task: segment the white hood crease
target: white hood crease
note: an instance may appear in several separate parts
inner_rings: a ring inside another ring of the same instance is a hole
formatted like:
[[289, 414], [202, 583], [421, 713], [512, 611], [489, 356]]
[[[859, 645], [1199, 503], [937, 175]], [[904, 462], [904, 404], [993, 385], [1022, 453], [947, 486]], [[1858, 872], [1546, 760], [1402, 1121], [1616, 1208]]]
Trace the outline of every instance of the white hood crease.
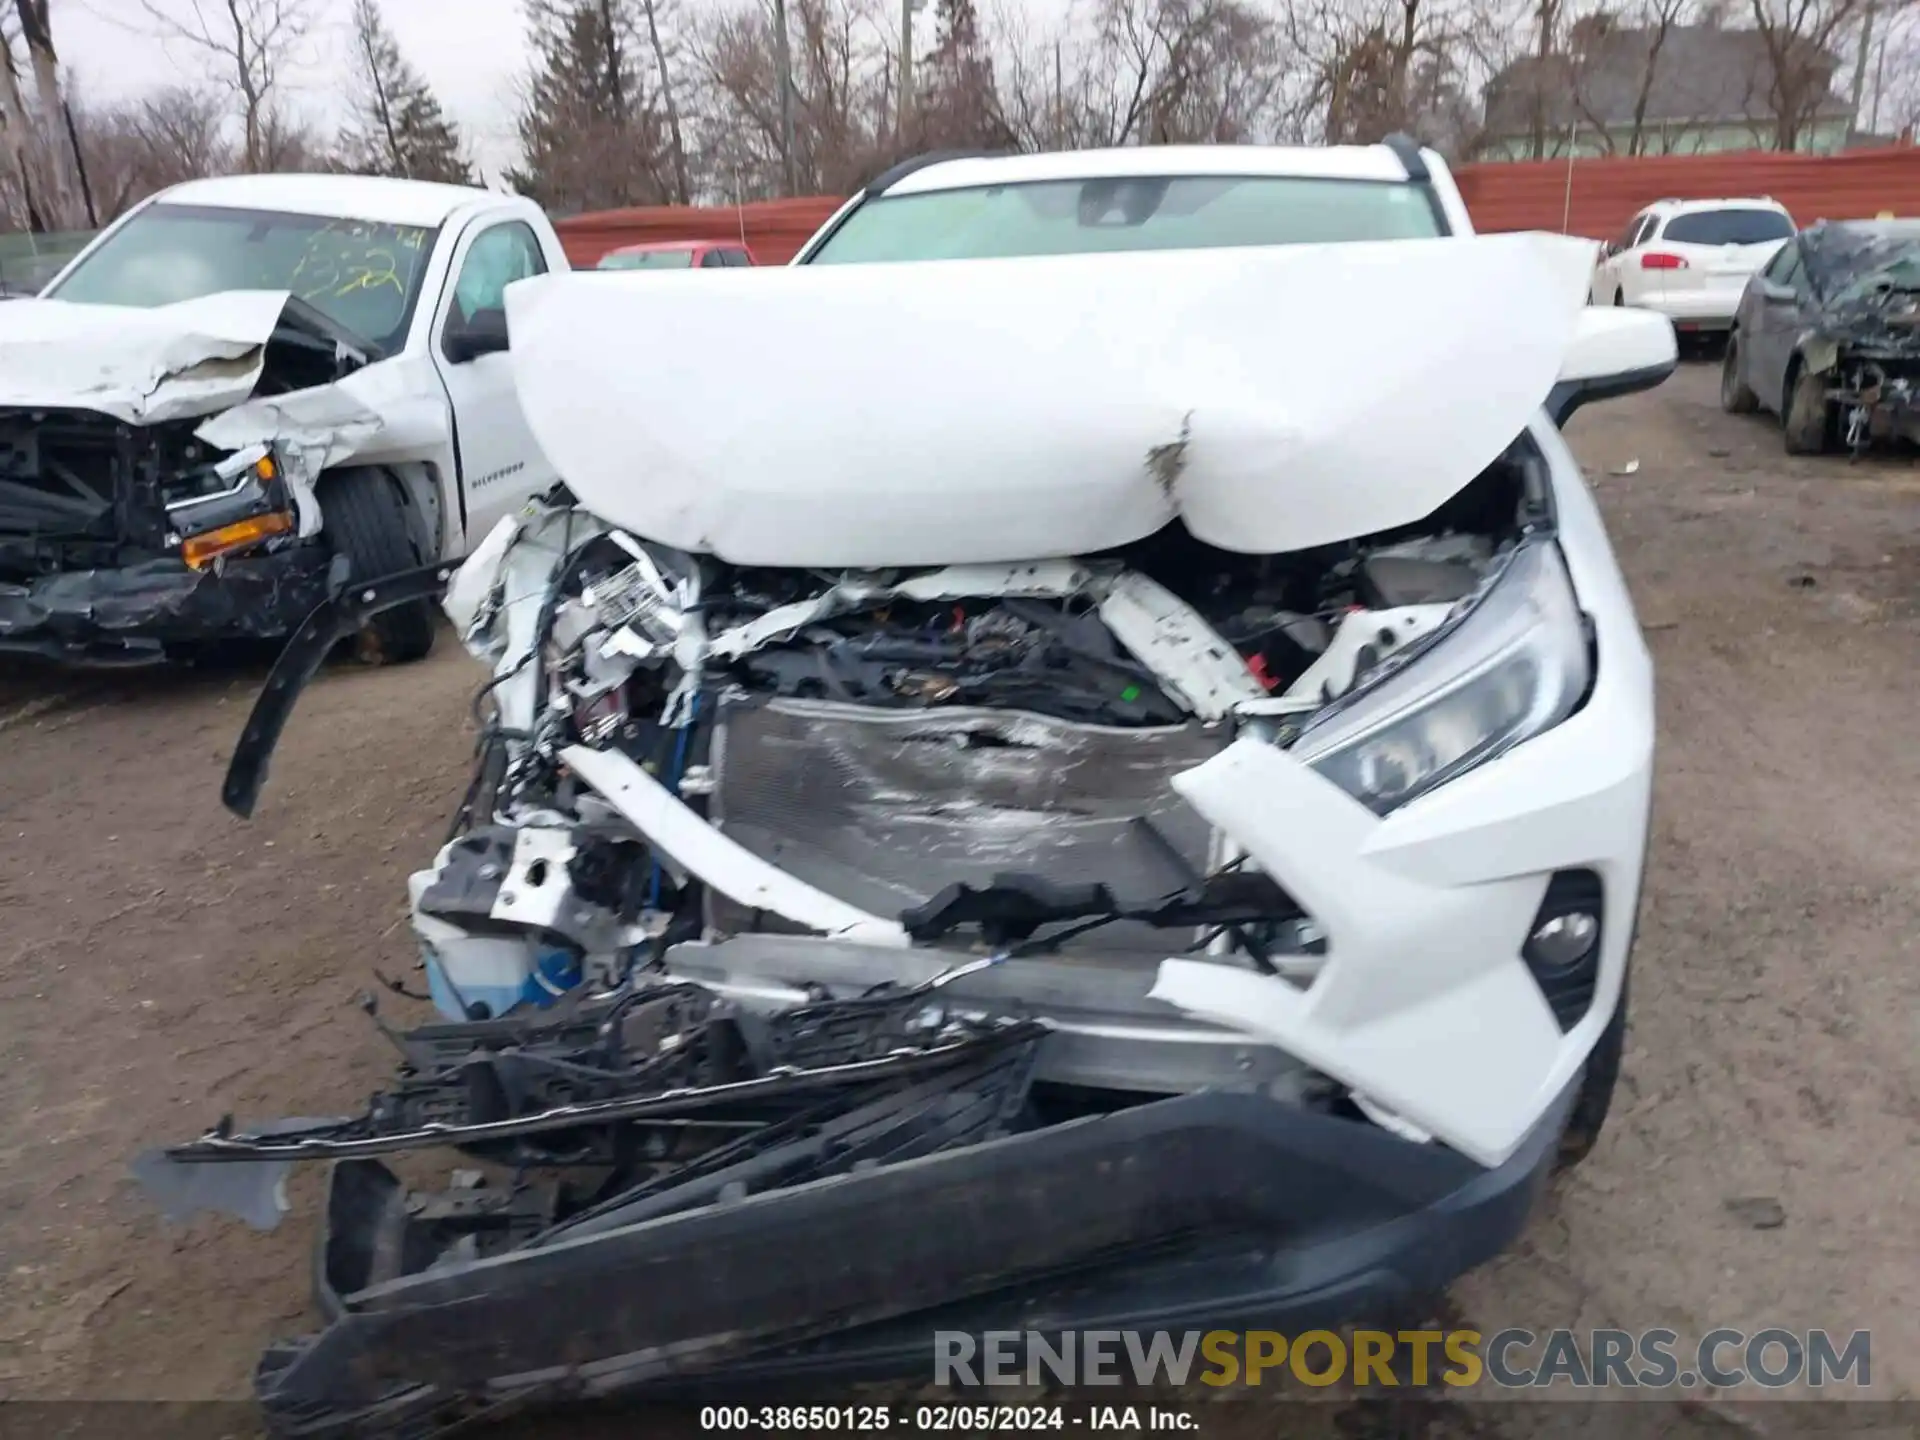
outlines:
[[209, 413], [244, 401], [257, 383], [267, 343], [285, 306], [288, 291], [231, 291], [153, 308], [82, 304], [55, 299], [23, 298], [0, 307], [0, 405], [31, 408], [80, 408], [104, 413], [131, 424], [148, 424]]
[[520, 405], [540, 445], [586, 509], [647, 539], [739, 563], [854, 568], [955, 564], [1080, 555], [1143, 538], [1178, 516], [1200, 540], [1230, 551], [1271, 554], [1354, 537], [1423, 518], [1512, 443], [1554, 384], [1574, 331], [1591, 243], [1540, 234], [1417, 241], [643, 275], [543, 276], [510, 286], [507, 298]]

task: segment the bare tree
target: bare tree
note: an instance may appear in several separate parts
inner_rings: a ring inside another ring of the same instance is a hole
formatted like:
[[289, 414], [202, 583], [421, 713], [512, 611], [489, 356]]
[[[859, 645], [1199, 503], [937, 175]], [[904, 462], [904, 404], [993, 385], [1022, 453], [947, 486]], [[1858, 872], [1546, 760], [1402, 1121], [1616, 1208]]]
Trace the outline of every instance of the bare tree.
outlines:
[[1785, 151], [1794, 150], [1822, 106], [1831, 99], [1838, 46], [1860, 21], [1867, 0], [1750, 0], [1751, 15], [1767, 63], [1755, 77], [1755, 87], [1771, 129], [1771, 147]]
[[59, 64], [51, 29], [47, 0], [14, 0], [20, 35], [34, 79], [35, 113], [48, 190], [47, 199], [58, 223], [74, 227], [83, 222], [84, 212], [74, 193], [82, 162], [74, 148], [59, 77]]
[[1284, 92], [1296, 55], [1279, 21], [1252, 0], [1098, 0], [1089, 28], [1080, 35], [1055, 34], [1034, 45], [1011, 28], [1004, 87], [997, 87], [1001, 110], [1020, 143], [1052, 148], [1149, 143], [1231, 143], [1281, 138], [1289, 124]]
[[1725, 73], [1712, 67], [1704, 73], [1686, 73], [1668, 45], [1675, 32], [1693, 21], [1699, 13], [1695, 0], [1640, 0], [1628, 10], [1598, 9], [1584, 16], [1571, 27], [1563, 81], [1572, 103], [1604, 154], [1635, 156], [1664, 152], [1670, 147], [1667, 126], [1649, 126], [1650, 109], [1657, 91], [1668, 97], [1694, 97], [1702, 114], [1726, 102]]
[[173, 0], [170, 6], [158, 0], [139, 0], [160, 37], [183, 42], [211, 58], [214, 78], [231, 93], [241, 113], [244, 169], [256, 173], [274, 168], [273, 159], [287, 152], [290, 138], [301, 127], [277, 109], [283, 71], [312, 31], [314, 0]]
[[[872, 0], [791, 0], [787, 7], [792, 95], [792, 190], [807, 194], [845, 194], [879, 172], [901, 152], [902, 144], [892, 121], [894, 50], [888, 45], [889, 26]], [[771, 8], [754, 0], [709, 18], [697, 46], [701, 97], [697, 126], [700, 167], [721, 196], [755, 198], [784, 194], [789, 189]]]
[[683, 205], [691, 203], [693, 197], [681, 116], [676, 97], [676, 85], [670, 54], [671, 44], [664, 36], [660, 16], [667, 0], [639, 0], [650, 49], [654, 59], [660, 99], [664, 114], [675, 185], [674, 200]]
[[[1637, 84], [1628, 137], [1628, 155], [1635, 156], [1650, 153], [1647, 125], [1648, 110], [1668, 40], [1674, 29], [1687, 23], [1692, 0], [1643, 0], [1635, 16], [1636, 26], [1646, 37], [1645, 56]], [[1666, 148], [1664, 137], [1659, 149]]]
[[1869, 120], [1860, 127], [1875, 132], [1909, 137], [1920, 120], [1920, 24], [1916, 24], [1913, 11], [1906, 12], [1880, 28], [1876, 37]]
[[147, 96], [129, 111], [127, 125], [140, 149], [150, 185], [154, 190], [191, 179], [231, 172], [239, 160], [227, 136], [223, 100], [217, 93], [191, 86], [173, 86]]
[[[237, 157], [225, 134], [228, 119], [223, 95], [180, 87], [160, 91], [133, 101], [96, 107], [79, 98], [68, 99], [74, 122], [72, 138], [83, 161], [99, 221], [107, 222], [158, 190], [189, 180], [233, 170]], [[29, 224], [25, 195], [16, 176], [0, 168], [0, 214], [17, 225]]]
[[1475, 24], [1486, 22], [1486, 14], [1452, 0], [1366, 0], [1358, 7], [1317, 0], [1311, 9], [1302, 5], [1289, 15], [1299, 47], [1308, 60], [1309, 85], [1303, 98], [1321, 114], [1320, 137], [1329, 143], [1371, 143], [1397, 131], [1437, 140], [1444, 130], [1451, 145], [1465, 147], [1470, 142], [1465, 62], [1476, 51]]
[[5, 42], [4, 66], [0, 68], [0, 118], [3, 122], [4, 141], [11, 169], [7, 177], [10, 210], [29, 231], [40, 232], [51, 228], [41, 201], [45, 188], [41, 163], [42, 147], [35, 121], [20, 85], [20, 71], [11, 33], [0, 33]]

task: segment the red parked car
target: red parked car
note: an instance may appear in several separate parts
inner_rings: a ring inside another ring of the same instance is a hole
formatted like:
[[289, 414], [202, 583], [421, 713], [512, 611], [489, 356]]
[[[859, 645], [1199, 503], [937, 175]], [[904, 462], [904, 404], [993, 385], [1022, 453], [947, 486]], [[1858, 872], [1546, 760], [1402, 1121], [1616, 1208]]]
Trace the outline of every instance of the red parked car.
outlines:
[[734, 241], [668, 241], [628, 245], [611, 250], [600, 258], [595, 268], [601, 270], [638, 270], [751, 266], [758, 264], [745, 243]]

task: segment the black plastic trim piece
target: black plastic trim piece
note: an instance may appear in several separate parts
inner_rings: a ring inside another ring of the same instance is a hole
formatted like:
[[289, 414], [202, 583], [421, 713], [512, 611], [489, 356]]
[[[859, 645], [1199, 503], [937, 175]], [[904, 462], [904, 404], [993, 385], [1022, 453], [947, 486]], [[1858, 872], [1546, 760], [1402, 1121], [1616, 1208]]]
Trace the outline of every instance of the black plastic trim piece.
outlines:
[[1003, 152], [975, 149], [951, 149], [928, 152], [900, 162], [883, 172], [865, 187], [863, 192], [864, 198], [874, 198], [882, 195], [901, 180], [918, 171], [937, 164], [958, 160], [992, 158]]
[[540, 1395], [549, 1376], [593, 1376], [587, 1394], [783, 1373], [880, 1377], [925, 1367], [933, 1329], [1208, 1328], [1387, 1318], [1503, 1250], [1523, 1229], [1550, 1169], [1575, 1091], [1567, 1089], [1505, 1163], [1490, 1171], [1441, 1146], [1416, 1144], [1362, 1122], [1315, 1114], [1262, 1097], [1201, 1092], [944, 1153], [411, 1276], [338, 1297], [324, 1333], [268, 1353], [255, 1379], [270, 1429], [320, 1435], [344, 1430], [368, 1410]]
[[224, 805], [240, 818], [250, 818], [265, 780], [271, 755], [301, 693], [338, 643], [356, 633], [370, 617], [418, 599], [438, 599], [459, 565], [450, 561], [352, 585], [314, 608], [277, 657], [234, 750], [221, 791]]
[[1420, 143], [1411, 136], [1400, 131], [1388, 135], [1380, 142], [1394, 154], [1404, 167], [1409, 181], [1418, 184], [1424, 184], [1431, 180], [1431, 174], [1422, 154]]
[[1677, 367], [1677, 358], [1663, 363], [1595, 379], [1558, 382], [1551, 388], [1544, 407], [1557, 427], [1563, 428], [1568, 419], [1584, 405], [1598, 401], [1617, 398], [1655, 388], [1672, 375]]

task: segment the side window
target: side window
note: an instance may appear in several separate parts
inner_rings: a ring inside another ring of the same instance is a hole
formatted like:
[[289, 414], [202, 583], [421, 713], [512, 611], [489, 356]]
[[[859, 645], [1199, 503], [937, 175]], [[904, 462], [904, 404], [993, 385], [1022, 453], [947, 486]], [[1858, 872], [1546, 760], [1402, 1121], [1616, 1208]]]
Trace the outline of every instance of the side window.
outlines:
[[1788, 247], [1791, 252], [1791, 259], [1785, 273], [1782, 278], [1782, 283], [1791, 286], [1798, 295], [1805, 296], [1810, 293], [1811, 285], [1799, 247], [1796, 245]]
[[1639, 215], [1632, 219], [1615, 243], [1615, 251], [1624, 251], [1632, 248], [1637, 242], [1636, 238], [1648, 219], [1646, 215]]
[[726, 252], [717, 249], [707, 251], [702, 257], [699, 268], [724, 268], [728, 263]]
[[1797, 244], [1790, 241], [1771, 259], [1763, 272], [1766, 279], [1772, 282], [1784, 284], [1791, 283], [1791, 274], [1800, 264], [1799, 248]]
[[734, 249], [724, 252], [726, 264], [735, 267], [751, 267], [751, 262], [746, 252], [742, 250]]
[[1642, 221], [1632, 243], [1636, 246], [1646, 243], [1653, 239], [1660, 222], [1659, 217], [1654, 215], [1647, 215]]
[[482, 311], [503, 309], [505, 288], [514, 281], [545, 273], [547, 266], [537, 237], [528, 225], [518, 220], [495, 224], [479, 233], [470, 245], [455, 284], [453, 312], [448, 319], [449, 327], [465, 324]]

